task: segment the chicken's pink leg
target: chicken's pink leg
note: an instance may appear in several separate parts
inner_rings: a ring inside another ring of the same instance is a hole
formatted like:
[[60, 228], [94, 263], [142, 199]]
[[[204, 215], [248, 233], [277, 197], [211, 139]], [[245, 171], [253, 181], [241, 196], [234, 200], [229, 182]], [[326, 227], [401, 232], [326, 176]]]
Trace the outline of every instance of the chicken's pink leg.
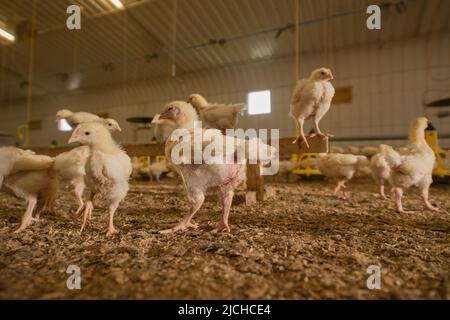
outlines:
[[429, 201], [429, 188], [432, 181], [430, 177], [430, 182], [425, 182], [424, 186], [422, 186], [421, 191], [421, 196], [424, 202], [427, 209], [434, 211], [439, 211], [439, 209], [438, 208], [433, 206]]
[[303, 125], [304, 127], [304, 119], [302, 118], [298, 118], [297, 121], [299, 125], [299, 129], [300, 133], [299, 134], [293, 142], [293, 144], [295, 144], [301, 139], [306, 145], [308, 149], [310, 147], [308, 142], [304, 134]]
[[323, 138], [329, 137], [333, 137], [334, 135], [328, 133], [324, 133], [320, 130], [319, 125], [319, 121], [315, 119], [314, 120], [315, 134], [314, 134], [310, 136], [315, 136], [315, 135], [319, 136]]
[[410, 211], [408, 212], [403, 209], [402, 203], [403, 189], [396, 187], [394, 188], [392, 188], [392, 192], [395, 198], [397, 208], [397, 212], [402, 213], [410, 213]]
[[113, 220], [115, 212], [117, 209], [119, 205], [119, 202], [112, 204], [109, 207], [109, 221], [108, 230], [106, 234], [108, 236], [110, 236], [117, 232], [113, 224]]
[[182, 221], [174, 227], [166, 230], [160, 231], [160, 233], [165, 234], [172, 233], [185, 230], [189, 228], [194, 228], [194, 229], [198, 228], [198, 225], [191, 222], [192, 219], [195, 214], [200, 208], [202, 205], [204, 201], [204, 196], [203, 199], [191, 202], [189, 210]]
[[28, 226], [32, 223], [32, 214], [37, 202], [37, 197], [35, 196], [30, 196], [28, 200], [28, 203], [26, 211], [23, 216], [20, 224], [16, 230], [15, 229], [15, 233], [21, 232], [22, 231]]
[[379, 192], [381, 199], [386, 200], [387, 200], [387, 198], [384, 191], [384, 184], [380, 184], [379, 187]]
[[90, 218], [93, 210], [93, 203], [91, 199], [89, 201], [88, 200], [84, 206], [83, 221], [80, 231], [80, 233], [83, 231], [87, 221], [88, 217]]
[[233, 190], [229, 190], [222, 193], [222, 214], [220, 218], [220, 220], [215, 231], [218, 232], [230, 232], [230, 228], [228, 223], [228, 219], [231, 207], [234, 194]]
[[83, 194], [85, 187], [85, 186], [84, 182], [77, 182], [74, 186], [74, 193], [77, 201], [78, 207], [77, 212], [76, 210], [75, 215], [77, 215], [82, 211], [84, 207]]
[[[345, 189], [346, 188], [345, 184], [347, 180], [341, 180], [337, 182], [336, 186], [333, 191], [335, 193], [333, 194], [338, 194], [338, 193], [341, 189]], [[345, 199], [347, 195], [345, 191], [343, 190], [342, 190], [344, 198]]]

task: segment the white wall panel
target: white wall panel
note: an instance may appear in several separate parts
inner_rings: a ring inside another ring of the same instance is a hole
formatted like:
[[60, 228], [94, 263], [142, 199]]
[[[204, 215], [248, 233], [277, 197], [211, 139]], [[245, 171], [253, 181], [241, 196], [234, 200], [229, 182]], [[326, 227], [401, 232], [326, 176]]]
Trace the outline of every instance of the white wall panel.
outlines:
[[[423, 108], [424, 93], [431, 90], [436, 97], [450, 94], [450, 58], [449, 35], [441, 34], [431, 38], [413, 39], [384, 44], [350, 48], [327, 54], [307, 54], [300, 56], [302, 76], [307, 76], [314, 67], [327, 66], [332, 67], [335, 77], [334, 86], [353, 86], [353, 102], [349, 104], [335, 104], [322, 121], [322, 128], [339, 136], [406, 134], [410, 120], [419, 115], [428, 115], [442, 133], [450, 133], [450, 118], [438, 119], [433, 116], [434, 112]], [[131, 124], [126, 123], [125, 118], [135, 116], [154, 116], [167, 101], [183, 99], [192, 92], [203, 93], [210, 101], [227, 102], [246, 102], [246, 96], [249, 91], [267, 89], [272, 89], [272, 111], [271, 115], [245, 116], [240, 123], [245, 128], [278, 128], [282, 137], [295, 135], [294, 123], [288, 116], [290, 98], [294, 83], [294, 56], [277, 59], [203, 70], [193, 73], [180, 75], [175, 79], [162, 78], [154, 80], [126, 83], [121, 86], [105, 86], [73, 94], [59, 94], [40, 97], [33, 100], [32, 120], [42, 120], [43, 130], [32, 132], [31, 141], [32, 145], [48, 145], [52, 139], [56, 139], [60, 145], [64, 145], [70, 134], [58, 132], [54, 117], [56, 110], [63, 108], [96, 112], [106, 112], [121, 123], [124, 132], [115, 136], [123, 143], [143, 143], [152, 135], [140, 132], [135, 142]], [[0, 108], [0, 131], [15, 133], [17, 126], [25, 121], [26, 101], [10, 101]]]

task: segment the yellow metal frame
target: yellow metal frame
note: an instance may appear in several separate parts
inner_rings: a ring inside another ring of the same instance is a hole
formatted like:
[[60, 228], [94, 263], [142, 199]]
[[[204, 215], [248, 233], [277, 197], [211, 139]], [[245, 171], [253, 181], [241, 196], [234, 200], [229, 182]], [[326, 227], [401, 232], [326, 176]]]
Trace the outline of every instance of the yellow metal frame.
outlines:
[[439, 147], [438, 140], [438, 134], [437, 130], [426, 130], [425, 133], [425, 139], [430, 147], [434, 151], [436, 159], [436, 167], [433, 171], [433, 176], [436, 176], [441, 178], [450, 177], [450, 171], [444, 167], [442, 159], [448, 152], [443, 149]]
[[[294, 154], [293, 153], [292, 158], [297, 164], [297, 168], [292, 171], [293, 174], [308, 176], [320, 176], [322, 175], [320, 171], [316, 168], [313, 168], [311, 164], [311, 160], [316, 157], [319, 153], [305, 153], [301, 154]], [[305, 158], [306, 160], [306, 166], [307, 167], [303, 168], [300, 167], [301, 163]]]

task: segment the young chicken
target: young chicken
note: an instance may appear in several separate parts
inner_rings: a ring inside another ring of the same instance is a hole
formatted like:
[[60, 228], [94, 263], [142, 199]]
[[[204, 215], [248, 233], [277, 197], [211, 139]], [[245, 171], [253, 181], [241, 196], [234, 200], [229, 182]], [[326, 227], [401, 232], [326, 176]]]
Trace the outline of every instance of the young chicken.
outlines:
[[336, 146], [332, 146], [330, 149], [330, 153], [345, 153], [345, 149], [341, 147]]
[[330, 82], [333, 78], [331, 70], [326, 68], [321, 68], [313, 71], [308, 79], [302, 79], [298, 81], [293, 93], [291, 100], [290, 111], [289, 115], [297, 121], [299, 125], [300, 133], [298, 137], [293, 142], [294, 144], [301, 140], [309, 149], [309, 143], [308, 143], [303, 130], [305, 120], [312, 118], [315, 130], [315, 135], [323, 137], [331, 137], [331, 134], [323, 133], [319, 127], [319, 123], [322, 118], [328, 111], [331, 105], [332, 99], [335, 93], [335, 89]]
[[132, 167], [131, 160], [128, 156], [113, 139], [110, 133], [105, 126], [99, 123], [91, 122], [78, 125], [72, 134], [69, 143], [78, 142], [89, 147], [90, 153], [86, 165], [86, 176], [85, 181], [90, 191], [88, 201], [84, 204], [83, 221], [81, 231], [84, 229], [87, 219], [91, 216], [93, 209], [93, 201], [99, 197], [104, 198], [109, 204], [109, 222], [107, 235], [111, 235], [116, 232], [113, 223], [114, 215], [120, 203], [125, 197], [129, 189], [128, 181], [132, 172]]
[[70, 125], [74, 128], [79, 124], [89, 122], [98, 122], [104, 124], [112, 132], [117, 131], [121, 132], [122, 131], [119, 124], [116, 120], [109, 118], [105, 119], [98, 116], [94, 114], [86, 112], [73, 112], [67, 109], [61, 109], [56, 114], [56, 121], [60, 121], [62, 119], [66, 119]]
[[46, 156], [40, 155], [35, 155], [35, 153], [29, 150], [24, 150], [14, 147], [0, 147], [0, 189], [4, 178], [9, 175], [20, 171], [35, 170], [41, 170], [48, 169], [52, 165], [53, 161], [52, 159]]
[[[322, 174], [329, 178], [334, 178], [338, 180], [334, 192], [336, 195], [341, 189], [346, 189], [345, 183], [351, 179], [359, 169], [366, 167], [369, 164], [368, 159], [364, 156], [357, 156], [349, 154], [344, 154], [332, 153], [330, 154], [319, 154], [317, 158], [316, 163], [318, 168]], [[344, 198], [346, 198], [346, 194], [344, 190], [342, 190]]]
[[[189, 129], [194, 128], [194, 122], [199, 120], [198, 116], [194, 108], [188, 103], [181, 101], [174, 101], [169, 103], [163, 108], [162, 113], [154, 116], [152, 123], [154, 126], [154, 134], [158, 142], [163, 143], [168, 139], [170, 135], [174, 130], [178, 128], [182, 128]], [[172, 119], [176, 117], [177, 123]]]
[[35, 218], [37, 219], [39, 215], [53, 198], [57, 188], [57, 181], [52, 177], [51, 168], [53, 164], [53, 159], [47, 156], [36, 155], [32, 152], [10, 147], [4, 147], [0, 149], [0, 179], [3, 183], [0, 183], [0, 190], [16, 197], [26, 200], [27, 204], [27, 208], [18, 227], [15, 232], [19, 232], [23, 230], [33, 222], [33, 213], [36, 206], [38, 207]]
[[[89, 147], [85, 146], [81, 146], [60, 154], [54, 158], [54, 162], [53, 169], [60, 182], [64, 181], [70, 183], [72, 187], [78, 204], [78, 208], [76, 214], [80, 213], [84, 206], [83, 195], [85, 184], [84, 180], [86, 173], [85, 167], [89, 154]], [[53, 210], [53, 202], [50, 205], [50, 210]]]
[[[165, 154], [169, 160], [174, 150], [186, 148], [186, 142], [183, 141], [188, 135], [189, 145], [191, 147], [190, 154], [195, 154], [195, 141], [202, 141], [201, 149], [202, 153], [208, 148], [213, 141], [221, 146], [215, 156], [227, 159], [219, 164], [208, 164], [203, 162], [200, 164], [194, 164], [194, 159], [189, 156], [189, 161], [178, 163], [174, 163], [171, 158], [171, 167], [181, 176], [184, 183], [190, 205], [188, 212], [182, 221], [174, 227], [168, 230], [163, 231], [163, 233], [169, 233], [197, 226], [191, 222], [194, 215], [201, 207], [204, 201], [206, 192], [212, 190], [219, 193], [222, 204], [222, 214], [215, 230], [217, 232], [230, 232], [228, 220], [235, 188], [245, 181], [246, 173], [246, 161], [251, 154], [258, 154], [258, 150], [264, 149], [269, 150], [267, 157], [259, 157], [261, 161], [272, 160], [270, 155], [275, 153], [272, 147], [266, 145], [260, 140], [255, 142], [224, 135], [218, 129], [190, 129], [183, 137], [180, 141], [167, 140]], [[242, 146], [245, 150], [240, 158], [238, 152], [229, 152], [229, 149], [224, 147], [226, 145], [233, 145]]]
[[283, 160], [279, 161], [278, 168], [278, 174], [285, 177], [286, 181], [288, 181], [290, 173], [297, 167], [297, 165], [296, 161], [295, 161], [291, 159], [287, 160]]
[[345, 148], [344, 154], [360, 155], [360, 153], [361, 151], [359, 147], [353, 146], [347, 146], [349, 147]]
[[199, 115], [200, 119], [203, 123], [203, 128], [213, 128], [221, 130], [225, 135], [226, 129], [231, 129], [236, 128], [238, 121], [238, 114], [243, 115], [243, 111], [245, 110], [245, 104], [223, 104], [211, 103], [207, 102], [205, 98], [199, 94], [192, 94], [188, 97], [187, 102], [189, 103], [195, 108]]
[[369, 159], [373, 157], [375, 155], [379, 153], [379, 148], [370, 146], [367, 146], [360, 149], [360, 154], [365, 156], [369, 158]]
[[154, 163], [153, 163], [147, 167], [147, 173], [151, 181], [154, 177], [159, 183], [161, 175], [167, 170], [167, 168], [165, 162], [156, 162]]
[[390, 172], [390, 168], [386, 160], [381, 152], [380, 152], [372, 156], [370, 160], [370, 164], [371, 174], [375, 182], [379, 188], [379, 194], [382, 199], [386, 200], [387, 198], [384, 191], [384, 187], [385, 181], [389, 180]]
[[[167, 119], [160, 119], [160, 114], [156, 114], [153, 118], [153, 119], [151, 123], [153, 125], [154, 135], [154, 136], [159, 143], [164, 143], [172, 132], [176, 129], [176, 125], [171, 121]], [[194, 116], [197, 118], [197, 115]]]
[[[166, 141], [165, 154], [170, 166], [183, 180], [189, 203], [189, 210], [183, 220], [173, 228], [161, 232], [168, 233], [185, 230], [189, 228], [197, 228], [197, 225], [191, 222], [194, 215], [201, 207], [205, 198], [205, 192], [209, 190], [215, 190], [219, 192], [222, 204], [222, 214], [215, 232], [230, 232], [228, 218], [234, 193], [234, 188], [245, 180], [246, 160], [254, 149], [269, 147], [270, 155], [275, 154], [273, 148], [266, 145], [259, 140], [251, 142], [224, 135], [219, 130], [191, 129], [184, 131], [177, 141], [173, 136]], [[213, 140], [217, 145], [215, 156], [228, 161], [208, 164], [204, 162], [195, 165], [192, 158], [195, 153], [195, 147], [200, 147], [203, 154]], [[186, 108], [177, 110], [171, 109], [165, 109], [160, 118], [169, 119], [178, 126], [187, 125], [181, 120], [185, 119], [184, 112], [189, 112], [190, 105], [186, 103]], [[246, 150], [241, 154], [223, 146], [230, 145], [242, 145]], [[176, 157], [176, 150], [189, 150], [187, 154], [183, 154]], [[196, 141], [202, 141], [199, 146]]]
[[416, 186], [420, 189], [422, 198], [426, 207], [430, 210], [437, 211], [439, 210], [429, 202], [429, 188], [432, 182], [432, 171], [435, 164], [435, 155], [433, 151], [426, 142], [424, 131], [428, 124], [428, 120], [424, 117], [419, 117], [412, 121], [410, 128], [409, 137], [409, 141], [406, 147], [396, 151], [391, 147], [387, 145], [381, 145], [381, 153], [384, 157], [390, 168], [389, 182], [390, 182], [397, 207], [397, 212], [404, 212], [402, 204], [402, 198], [404, 190], [412, 186]]

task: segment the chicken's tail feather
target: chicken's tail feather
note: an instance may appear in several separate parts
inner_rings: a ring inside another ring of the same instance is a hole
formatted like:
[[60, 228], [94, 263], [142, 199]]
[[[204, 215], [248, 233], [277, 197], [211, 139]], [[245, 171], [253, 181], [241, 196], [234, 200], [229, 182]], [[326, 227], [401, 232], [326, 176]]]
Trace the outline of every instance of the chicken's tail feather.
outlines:
[[396, 167], [400, 165], [401, 163], [401, 155], [390, 146], [382, 144], [381, 146], [380, 144], [380, 152], [383, 156], [390, 167]]
[[54, 161], [51, 157], [43, 155], [33, 155], [29, 154], [31, 155], [21, 157], [14, 163], [13, 170], [15, 172], [33, 170], [44, 170], [48, 169], [52, 167]]

